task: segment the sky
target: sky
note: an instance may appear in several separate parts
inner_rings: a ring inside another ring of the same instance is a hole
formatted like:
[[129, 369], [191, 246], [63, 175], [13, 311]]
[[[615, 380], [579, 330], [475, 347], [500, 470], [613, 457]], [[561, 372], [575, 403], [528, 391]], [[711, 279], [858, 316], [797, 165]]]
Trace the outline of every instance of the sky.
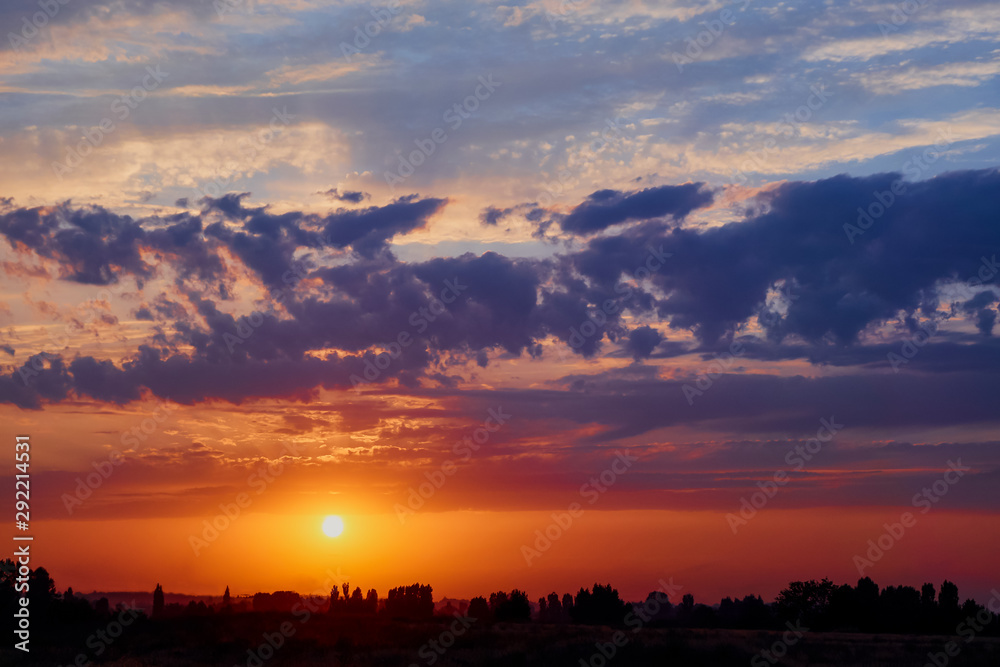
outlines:
[[[4, 439], [29, 435], [33, 554], [63, 588], [212, 594], [283, 590], [323, 593], [333, 578], [379, 591], [420, 580], [441, 596], [468, 597], [517, 587], [536, 598], [607, 581], [634, 600], [668, 581], [710, 604], [727, 595], [774, 595], [793, 579], [874, 580], [884, 586], [951, 580], [982, 602], [999, 585], [1000, 349], [996, 332], [1000, 238], [1000, 9], [993, 1], [761, 1], [321, 2], [317, 0], [41, 0], [0, 6], [0, 420]], [[320, 531], [325, 516], [343, 516], [346, 530], [334, 539]], [[11, 498], [13, 471], [0, 484]]]

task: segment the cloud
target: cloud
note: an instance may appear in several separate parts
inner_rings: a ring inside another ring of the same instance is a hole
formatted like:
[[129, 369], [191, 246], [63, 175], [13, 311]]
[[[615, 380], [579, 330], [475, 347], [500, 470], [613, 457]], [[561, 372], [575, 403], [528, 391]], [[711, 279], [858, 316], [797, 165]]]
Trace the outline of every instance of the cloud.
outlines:
[[939, 86], [951, 86], [976, 87], [1000, 74], [1000, 60], [995, 59], [990, 61], [948, 63], [929, 67], [911, 66], [902, 71], [898, 68], [862, 73], [857, 76], [865, 88], [877, 94], [895, 94], [901, 91], [922, 89]]
[[585, 202], [577, 206], [559, 222], [561, 227], [566, 232], [577, 234], [590, 234], [620, 223], [658, 218], [669, 216], [680, 221], [693, 210], [707, 206], [713, 202], [713, 193], [703, 189], [705, 183], [692, 183], [678, 186], [662, 186], [629, 193], [612, 190], [602, 190], [592, 193]]
[[652, 354], [653, 350], [658, 346], [663, 339], [662, 334], [648, 325], [631, 330], [625, 344], [625, 348], [633, 357], [637, 361], [644, 358], [649, 358]]
[[354, 191], [346, 190], [342, 192], [335, 187], [323, 192], [317, 194], [322, 194], [332, 199], [356, 204], [371, 198], [371, 194], [360, 191]]
[[[404, 333], [411, 342], [374, 381], [418, 388], [423, 377], [452, 384], [457, 374], [449, 365], [468, 363], [486, 367], [493, 351], [538, 358], [553, 337], [588, 359], [602, 352], [605, 341], [616, 343], [636, 360], [716, 349], [734, 336], [760, 333], [747, 341], [748, 359], [804, 359], [814, 364], [884, 368], [892, 345], [882, 337], [887, 323], [906, 322], [911, 332], [924, 323], [972, 316], [982, 335], [992, 333], [996, 295], [969, 279], [990, 283], [998, 274], [1000, 171], [991, 169], [951, 173], [912, 183], [893, 173], [784, 183], [758, 195], [741, 220], [711, 227], [689, 226], [656, 218], [665, 208], [678, 213], [703, 196], [697, 187], [592, 195], [578, 206], [582, 219], [638, 219], [616, 234], [594, 236], [549, 258], [511, 258], [495, 252], [403, 262], [388, 251], [391, 239], [426, 225], [448, 200], [411, 195], [384, 205], [321, 214], [249, 206], [247, 192], [201, 200], [201, 213], [136, 219], [93, 207], [12, 208], [0, 215], [0, 232], [17, 250], [58, 261], [68, 282], [104, 285], [132, 275], [142, 284], [164, 278], [162, 266], [171, 266], [174, 291], [148, 296], [138, 313], [160, 326], [142, 346], [116, 359], [87, 356], [45, 359], [37, 383], [25, 388], [15, 367], [0, 391], [3, 400], [27, 407], [79, 393], [110, 403], [134, 401], [147, 390], [179, 401], [308, 395], [323, 386], [342, 387]], [[995, 357], [996, 347], [984, 340], [960, 342], [945, 331], [907, 369], [974, 368]], [[232, 287], [219, 286], [217, 303], [205, 283], [236, 283], [240, 263], [266, 287], [281, 289], [262, 303], [232, 298]], [[274, 382], [245, 379], [242, 387], [224, 386], [213, 375], [253, 373]], [[661, 333], [666, 327], [685, 333], [666, 347]], [[701, 348], [687, 347], [683, 336], [695, 334]], [[955, 303], [954, 312], [941, 307], [943, 299]]]
[[[759, 196], [760, 212], [751, 211], [744, 220], [702, 230], [645, 223], [609, 238], [596, 238], [571, 258], [580, 273], [606, 286], [641, 267], [653, 246], [673, 255], [649, 279], [664, 296], [654, 304], [660, 317], [674, 328], [694, 330], [704, 342], [713, 342], [767, 311], [765, 307], [769, 291], [788, 284], [795, 295], [784, 314], [770, 318], [765, 329], [776, 342], [791, 336], [804, 340], [852, 344], [866, 328], [930, 305], [940, 282], [975, 277], [986, 257], [1000, 249], [1000, 231], [990, 217], [1000, 204], [1000, 173], [993, 169], [951, 173], [915, 183], [904, 182], [902, 174], [894, 173], [855, 178], [844, 175], [818, 181], [785, 183]], [[879, 195], [888, 203], [887, 192], [894, 200], [880, 211]], [[894, 182], [903, 185], [902, 194], [892, 195]], [[858, 224], [868, 230], [855, 236]]]
[[429, 218], [440, 211], [446, 205], [446, 200], [437, 198], [418, 199], [416, 195], [402, 197], [383, 207], [370, 207], [358, 210], [341, 210], [326, 216], [323, 233], [326, 243], [336, 248], [343, 248], [350, 246], [363, 257], [370, 258], [387, 247], [387, 242], [397, 235], [403, 235], [426, 225]]
[[28, 249], [47, 259], [58, 259], [62, 265], [62, 278], [86, 284], [105, 285], [115, 281], [119, 273], [124, 271], [140, 277], [150, 276], [151, 269], [140, 256], [136, 241], [144, 235], [143, 228], [128, 217], [120, 217], [98, 207], [75, 209], [65, 205], [51, 208], [19, 209], [0, 215], [0, 232], [17, 249]]
[[518, 205], [502, 209], [494, 206], [489, 206], [480, 213], [479, 222], [486, 226], [496, 226], [503, 220], [515, 214], [522, 215], [528, 222], [537, 223], [542, 231], [546, 230], [552, 223], [554, 216], [548, 211], [540, 207], [535, 202]]

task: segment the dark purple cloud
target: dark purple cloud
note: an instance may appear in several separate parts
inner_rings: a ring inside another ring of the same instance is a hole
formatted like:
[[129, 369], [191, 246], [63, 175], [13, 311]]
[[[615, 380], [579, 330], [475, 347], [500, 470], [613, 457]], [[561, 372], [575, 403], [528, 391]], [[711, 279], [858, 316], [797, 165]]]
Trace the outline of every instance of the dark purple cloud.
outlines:
[[[343, 371], [405, 334], [411, 342], [378, 383], [393, 379], [415, 388], [423, 377], [449, 382], [448, 357], [487, 365], [491, 351], [539, 356], [542, 342], [552, 335], [586, 358], [598, 354], [609, 340], [637, 360], [721, 349], [747, 323], [759, 317], [768, 338], [744, 340], [747, 359], [804, 359], [816, 364], [890, 370], [890, 355], [925, 322], [953, 317], [971, 317], [984, 335], [994, 328], [996, 295], [990, 290], [940, 309], [942, 282], [995, 278], [1000, 247], [1000, 173], [985, 170], [953, 173], [905, 186], [905, 190], [853, 243], [844, 230], [899, 178], [895, 173], [787, 183], [764, 195], [743, 221], [697, 230], [658, 220], [644, 220], [613, 236], [592, 237], [578, 250], [544, 259], [514, 259], [492, 252], [406, 263], [385, 252], [392, 238], [423, 226], [447, 201], [406, 196], [382, 207], [337, 211], [324, 217], [295, 211], [274, 215], [267, 206], [246, 207], [246, 193], [203, 199], [201, 213], [134, 220], [97, 207], [9, 209], [0, 216], [0, 231], [16, 249], [60, 261], [66, 280], [104, 285], [130, 273], [143, 281], [158, 271], [141, 258], [149, 251], [179, 268], [178, 296], [161, 295], [135, 312], [162, 324], [141, 356], [125, 362], [82, 358], [49, 360], [27, 388], [14, 368], [0, 388], [0, 399], [30, 408], [75, 392], [114, 402], [131, 401], [145, 391], [167, 391], [155, 374], [242, 373], [250, 366], [268, 373], [303, 367], [297, 387], [284, 377], [273, 386], [295, 393], [342, 381]], [[954, 331], [938, 334], [901, 368], [904, 374], [968, 370], [991, 377], [1000, 366], [997, 343], [988, 336], [959, 338]], [[275, 291], [267, 311], [230, 315], [198, 282], [219, 281], [218, 299], [228, 300], [222, 251], [231, 252]], [[661, 189], [625, 196], [595, 193], [576, 210], [610, 221], [653, 215], [632, 198]], [[697, 333], [701, 346], [693, 350], [663, 341], [656, 327], [627, 325], [626, 313]], [[892, 339], [863, 345], [866, 328], [901, 320], [909, 327]], [[333, 266], [319, 262], [319, 254], [327, 247], [352, 250]], [[317, 361], [315, 353], [329, 348], [347, 352], [337, 363]], [[782, 307], [768, 313], [767, 297], [778, 290]], [[239, 389], [226, 389], [219, 397], [239, 397]]]
[[73, 208], [69, 203], [50, 208], [17, 209], [0, 215], [0, 233], [17, 249], [28, 249], [45, 258], [59, 260], [64, 279], [87, 284], [106, 285], [116, 281], [119, 273], [126, 272], [141, 278], [151, 275], [151, 268], [141, 259], [138, 242], [145, 234], [141, 225], [128, 216], [118, 216], [100, 207]]
[[647, 222], [627, 229], [617, 236], [591, 239], [583, 250], [571, 257], [582, 275], [605, 286], [643, 266], [653, 247], [673, 255], [648, 278], [665, 296], [655, 304], [660, 317], [675, 328], [694, 330], [704, 342], [713, 342], [753, 318], [764, 314], [768, 291], [780, 287], [788, 294], [787, 313], [763, 318], [769, 335], [777, 343], [790, 336], [810, 342], [853, 343], [867, 326], [935, 308], [938, 284], [948, 281], [965, 281], [983, 272], [996, 276], [996, 254], [1000, 252], [1000, 225], [995, 224], [1000, 205], [1000, 172], [989, 170], [949, 173], [929, 180], [906, 185], [906, 191], [852, 244], [844, 228], [859, 220], [859, 208], [867, 210], [877, 194], [889, 190], [900, 174], [879, 174], [862, 178], [839, 176], [815, 182], [788, 182], [761, 197], [762, 213], [751, 213], [745, 220], [703, 230]]
[[710, 205], [714, 195], [704, 187], [704, 183], [691, 183], [677, 186], [660, 186], [636, 192], [624, 192], [607, 189], [594, 192], [560, 221], [560, 226], [565, 232], [576, 234], [588, 234], [600, 231], [619, 223], [641, 220], [647, 220], [669, 216], [679, 220], [684, 218], [693, 210]]
[[371, 198], [371, 194], [361, 191], [340, 191], [336, 188], [332, 188], [328, 190], [320, 193], [332, 199], [356, 204]]
[[633, 357], [637, 361], [644, 358], [648, 358], [652, 355], [653, 351], [660, 343], [663, 339], [659, 331], [648, 326], [644, 326], [636, 328], [629, 332], [628, 338], [625, 343], [625, 348]]
[[370, 258], [387, 247], [387, 242], [397, 235], [402, 235], [424, 226], [430, 217], [440, 211], [446, 205], [446, 200], [431, 198], [421, 200], [415, 194], [399, 199], [383, 207], [370, 207], [358, 210], [341, 210], [326, 216], [322, 234], [326, 243], [335, 248], [344, 248], [350, 246], [363, 257]]

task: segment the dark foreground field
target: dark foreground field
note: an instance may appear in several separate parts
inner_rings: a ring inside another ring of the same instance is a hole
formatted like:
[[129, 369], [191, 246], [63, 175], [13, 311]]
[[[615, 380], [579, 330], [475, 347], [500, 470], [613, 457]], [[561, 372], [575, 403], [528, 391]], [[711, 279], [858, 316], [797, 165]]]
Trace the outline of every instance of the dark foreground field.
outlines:
[[[636, 665], [719, 666], [812, 665], [886, 667], [954, 664], [975, 667], [1000, 665], [1000, 639], [979, 637], [968, 643], [960, 638], [839, 633], [804, 633], [801, 638], [775, 631], [654, 628], [621, 631], [612, 658], [605, 660], [601, 653], [611, 654], [616, 629], [563, 625], [487, 625], [472, 621], [467, 629], [453, 619], [419, 623], [409, 623], [282, 614], [244, 614], [226, 617], [182, 618], [153, 623], [141, 617], [108, 643], [93, 633], [94, 628], [62, 628], [55, 637], [39, 632], [32, 636], [30, 657], [7, 646], [0, 650], [0, 664], [76, 665], [99, 664], [120, 667], [261, 666], [405, 666], [523, 666]], [[955, 641], [961, 653], [950, 659], [945, 652], [948, 641]]]

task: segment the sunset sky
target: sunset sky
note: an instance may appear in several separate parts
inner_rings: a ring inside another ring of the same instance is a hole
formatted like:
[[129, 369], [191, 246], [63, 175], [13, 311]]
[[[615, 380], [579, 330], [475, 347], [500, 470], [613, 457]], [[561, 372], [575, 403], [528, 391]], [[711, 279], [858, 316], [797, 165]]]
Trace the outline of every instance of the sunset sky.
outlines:
[[[198, 593], [322, 592], [332, 573], [366, 589], [429, 582], [439, 599], [521, 588], [532, 598], [608, 581], [633, 600], [671, 580], [702, 603], [755, 592], [769, 600], [791, 580], [825, 577], [854, 584], [860, 570], [882, 585], [951, 581], [982, 603], [1000, 583], [1000, 344], [995, 334], [1000, 288], [1000, 6], [988, 0], [951, 2], [558, 0], [505, 4], [487, 2], [264, 0], [21, 0], [0, 5], [0, 421], [4, 439], [31, 435], [33, 563], [47, 567], [61, 588]], [[345, 533], [332, 539], [320, 530], [325, 516], [343, 516]], [[906, 511], [914, 516], [902, 537], [883, 537]], [[13, 498], [13, 446], [11, 456], [0, 490]], [[872, 559], [869, 540], [891, 547]]]

